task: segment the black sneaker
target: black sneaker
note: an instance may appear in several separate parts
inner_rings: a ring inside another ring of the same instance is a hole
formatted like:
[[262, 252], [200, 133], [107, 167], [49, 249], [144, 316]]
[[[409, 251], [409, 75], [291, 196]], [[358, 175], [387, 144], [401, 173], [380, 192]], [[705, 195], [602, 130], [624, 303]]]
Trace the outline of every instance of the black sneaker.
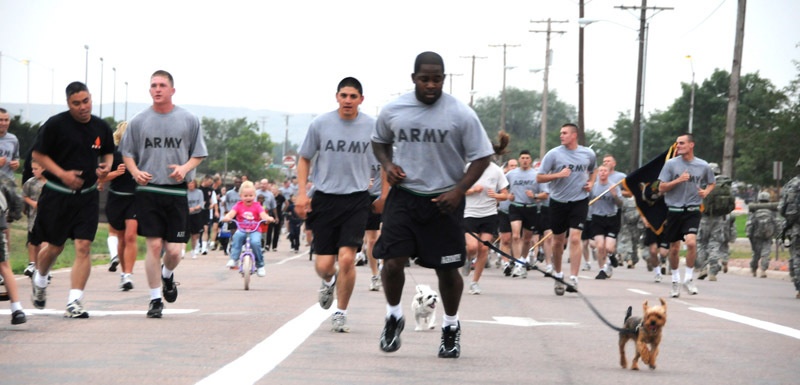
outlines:
[[147, 318], [161, 318], [162, 316], [163, 306], [164, 308], [163, 302], [159, 299], [154, 299], [150, 301], [149, 308], [147, 312]]
[[448, 326], [443, 328], [442, 331], [441, 343], [439, 348], [438, 357], [441, 358], [459, 358], [460, 354], [460, 336], [461, 332], [459, 323], [456, 327]]
[[163, 297], [167, 302], [172, 303], [176, 301], [178, 294], [177, 285], [174, 281], [174, 274], [169, 278], [164, 278], [162, 275], [162, 293]]
[[619, 266], [619, 262], [616, 256], [616, 254], [608, 254], [608, 256], [611, 266], [615, 268]]
[[12, 313], [11, 325], [15, 325], [22, 324], [26, 322], [26, 316], [23, 310], [17, 310]]
[[404, 316], [397, 319], [393, 316], [388, 316], [386, 320], [385, 326], [382, 332], [380, 340], [380, 346], [381, 350], [387, 353], [397, 351], [401, 345], [400, 333], [404, 330]]
[[595, 278], [596, 279], [600, 280], [604, 280], [608, 278], [608, 276], [605, 270], [600, 270], [600, 271]]
[[507, 262], [503, 271], [503, 274], [506, 276], [511, 276], [511, 274], [513, 270], [513, 265], [509, 262]]
[[113, 257], [110, 262], [110, 265], [108, 269], [109, 272], [115, 272], [117, 271], [117, 267], [119, 264], [119, 258], [117, 257]]

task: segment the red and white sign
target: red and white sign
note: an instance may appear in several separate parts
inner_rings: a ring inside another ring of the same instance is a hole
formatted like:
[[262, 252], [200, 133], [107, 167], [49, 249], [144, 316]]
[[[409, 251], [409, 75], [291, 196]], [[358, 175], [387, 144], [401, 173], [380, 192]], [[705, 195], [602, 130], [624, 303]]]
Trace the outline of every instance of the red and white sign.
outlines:
[[295, 156], [289, 155], [283, 157], [283, 165], [289, 168], [294, 168], [296, 161]]

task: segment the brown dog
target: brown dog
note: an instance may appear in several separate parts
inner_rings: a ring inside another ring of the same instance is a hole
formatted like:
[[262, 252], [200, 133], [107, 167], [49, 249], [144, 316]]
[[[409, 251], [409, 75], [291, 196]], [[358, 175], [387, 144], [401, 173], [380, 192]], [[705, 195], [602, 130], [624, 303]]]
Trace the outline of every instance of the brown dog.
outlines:
[[619, 333], [619, 340], [620, 362], [622, 368], [627, 368], [627, 362], [625, 352], [625, 346], [629, 339], [635, 339], [635, 343], [636, 353], [631, 363], [631, 370], [638, 370], [638, 362], [639, 358], [652, 369], [656, 369], [656, 359], [659, 352], [658, 347], [660, 343], [662, 335], [662, 330], [666, 322], [667, 315], [666, 310], [666, 303], [663, 298], [660, 298], [661, 306], [648, 307], [648, 303], [646, 300], [643, 304], [644, 317], [631, 317], [632, 311], [632, 307], [628, 308], [624, 324], [624, 330]]

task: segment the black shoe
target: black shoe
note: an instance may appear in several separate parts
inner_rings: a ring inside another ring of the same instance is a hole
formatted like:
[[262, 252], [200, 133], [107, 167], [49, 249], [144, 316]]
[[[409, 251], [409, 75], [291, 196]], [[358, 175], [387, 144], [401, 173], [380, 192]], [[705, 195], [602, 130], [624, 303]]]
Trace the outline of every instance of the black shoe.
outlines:
[[608, 256], [611, 266], [615, 268], [619, 266], [619, 262], [616, 256], [616, 254], [609, 254]]
[[149, 308], [147, 312], [147, 318], [161, 318], [162, 316], [163, 306], [164, 308], [163, 302], [159, 299], [154, 299], [150, 301]]
[[608, 277], [607, 273], [603, 270], [600, 270], [600, 271], [595, 278], [596, 279], [600, 280], [604, 280], [608, 278]]
[[111, 259], [109, 268], [108, 269], [109, 272], [115, 272], [117, 271], [117, 267], [119, 264], [119, 258], [117, 257], [115, 257]]
[[23, 310], [17, 310], [12, 313], [11, 325], [15, 325], [22, 324], [26, 322], [26, 316]]
[[393, 316], [389, 316], [386, 320], [386, 323], [381, 335], [380, 342], [380, 346], [381, 350], [387, 353], [397, 351], [401, 345], [400, 333], [404, 330], [404, 316], [397, 319]]
[[162, 294], [164, 298], [167, 302], [172, 303], [176, 301], [178, 294], [177, 285], [174, 281], [174, 274], [169, 278], [164, 278], [162, 275]]
[[441, 343], [439, 348], [438, 357], [441, 358], [459, 358], [460, 354], [460, 322], [456, 327], [448, 326], [443, 328], [442, 331]]
[[513, 268], [513, 266], [511, 262], [507, 263], [503, 271], [503, 274], [506, 276], [510, 276], [512, 272]]

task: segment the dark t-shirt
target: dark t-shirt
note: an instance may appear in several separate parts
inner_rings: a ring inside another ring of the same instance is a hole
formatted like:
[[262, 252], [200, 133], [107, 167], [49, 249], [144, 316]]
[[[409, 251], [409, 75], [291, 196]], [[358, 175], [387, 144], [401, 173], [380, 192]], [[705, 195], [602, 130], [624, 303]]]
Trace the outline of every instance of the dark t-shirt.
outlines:
[[[128, 170], [127, 170], [121, 175], [111, 180], [109, 187], [112, 190], [116, 192], [129, 193], [134, 193], [137, 184]], [[113, 155], [114, 155], [111, 171], [116, 171], [119, 165], [123, 163], [122, 155], [119, 151], [115, 150]]]
[[[33, 148], [37, 152], [48, 156], [64, 170], [79, 170], [84, 181], [82, 188], [88, 188], [97, 182], [96, 168], [98, 167], [98, 158], [104, 155], [114, 153], [113, 132], [106, 122], [93, 115], [88, 123], [79, 123], [67, 112], [63, 112], [48, 119], [41, 128]], [[50, 181], [61, 183], [60, 179], [48, 171], [44, 171], [44, 176]]]

